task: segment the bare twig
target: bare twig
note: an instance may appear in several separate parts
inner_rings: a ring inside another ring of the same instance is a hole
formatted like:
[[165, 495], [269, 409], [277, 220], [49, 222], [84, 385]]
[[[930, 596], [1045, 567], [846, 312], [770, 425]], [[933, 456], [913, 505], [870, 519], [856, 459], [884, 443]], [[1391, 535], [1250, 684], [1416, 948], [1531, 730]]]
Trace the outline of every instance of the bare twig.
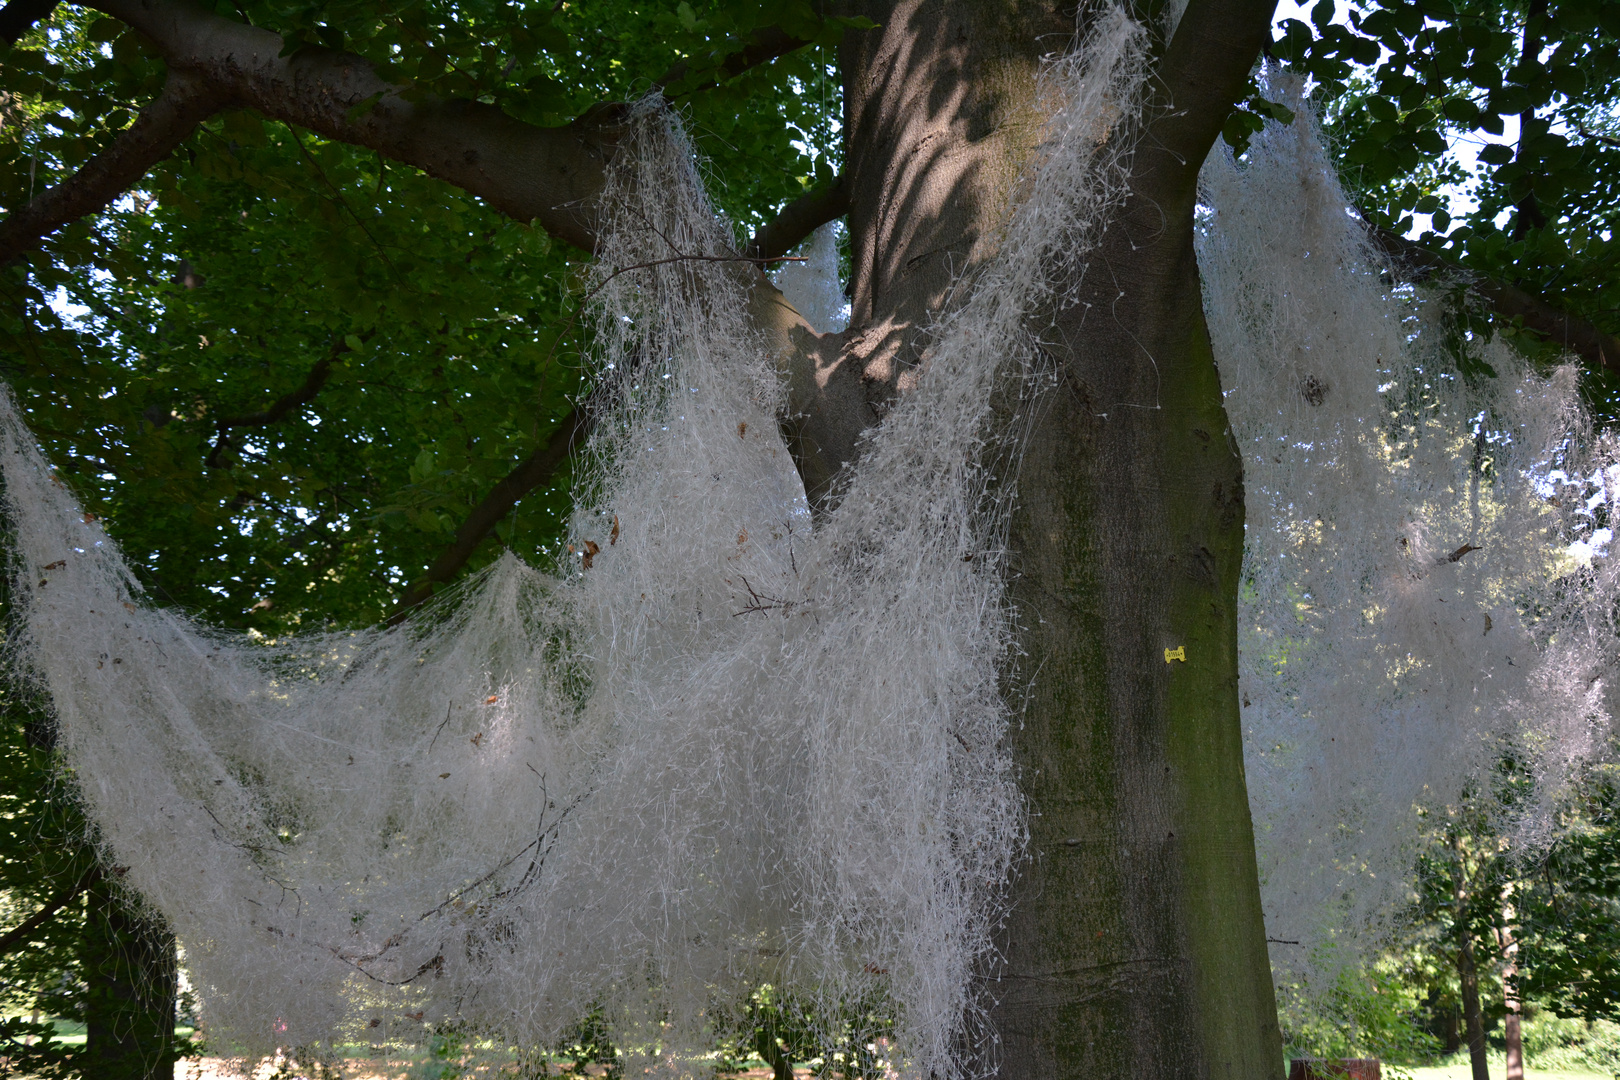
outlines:
[[775, 610], [786, 611], [794, 607], [794, 602], [774, 597], [758, 592], [751, 584], [746, 577], [739, 575], [750, 597], [750, 602], [740, 610], [733, 613], [733, 617], [756, 612], [767, 612]]
[[449, 723], [453, 706], [453, 701], [447, 704], [446, 716], [436, 730], [432, 740], [430, 742], [429, 750], [431, 751], [436, 744], [437, 740], [444, 728]]
[[664, 265], [688, 261], [722, 263], [743, 263], [764, 264], [790, 261], [795, 262], [807, 261], [806, 257], [798, 256], [757, 257], [744, 255], [734, 256], [690, 255], [677, 255], [671, 257], [639, 263], [617, 268], [594, 286], [582, 298], [582, 306], [596, 295], [610, 282], [622, 274], [637, 270], [653, 268]]
[[[536, 772], [541, 788], [541, 809], [536, 837], [476, 880], [450, 894], [443, 902], [421, 913], [415, 922], [419, 925], [433, 918], [492, 880], [526, 854], [535, 853], [517, 883], [490, 894], [472, 906], [482, 912], [492, 910], [494, 902], [507, 899], [525, 889], [537, 878], [546, 858], [557, 841], [561, 826], [570, 814], [589, 798], [590, 792], [582, 793], [560, 810], [548, 823], [547, 814], [558, 807], [547, 793], [544, 776]], [[442, 953], [419, 966], [414, 973], [401, 980], [388, 979], [367, 970], [364, 965], [380, 959], [403, 944], [409, 936], [409, 930], [403, 930], [386, 939], [376, 952], [357, 957], [347, 956], [336, 947], [327, 947], [333, 956], [379, 984], [402, 986], [442, 967]]]

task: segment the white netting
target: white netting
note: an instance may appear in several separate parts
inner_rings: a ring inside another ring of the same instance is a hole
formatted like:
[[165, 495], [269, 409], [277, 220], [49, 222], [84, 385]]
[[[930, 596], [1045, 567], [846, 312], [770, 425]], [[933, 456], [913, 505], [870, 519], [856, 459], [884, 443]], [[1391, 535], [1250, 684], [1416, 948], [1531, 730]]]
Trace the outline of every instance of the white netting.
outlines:
[[1504, 343], [1469, 342], [1475, 373], [1464, 377], [1444, 346], [1446, 328], [1410, 289], [1393, 291], [1341, 189], [1308, 105], [1292, 85], [1279, 81], [1272, 89], [1298, 114], [1292, 125], [1268, 124], [1240, 164], [1221, 146], [1202, 169], [1202, 202], [1213, 211], [1200, 228], [1198, 252], [1213, 343], [1246, 473], [1247, 547], [1240, 610], [1240, 683], [1250, 791], [1261, 853], [1267, 926], [1274, 945], [1274, 966], [1286, 980], [1314, 974], [1316, 986], [1375, 937], [1382, 916], [1405, 897], [1417, 827], [1413, 805], [1451, 802], [1508, 741], [1531, 759], [1549, 800], [1583, 759], [1606, 752], [1620, 582], [1614, 558], [1590, 558], [1595, 506], [1616, 495], [1615, 446], [1589, 430], [1573, 365], [1537, 372]]
[[817, 333], [840, 332], [848, 325], [849, 308], [840, 279], [838, 242], [840, 223], [835, 221], [819, 227], [798, 251], [805, 261], [786, 263], [774, 276], [775, 283], [789, 302], [810, 324]]
[[592, 295], [604, 389], [574, 519], [570, 571], [549, 578], [508, 557], [403, 627], [262, 644], [215, 632], [148, 604], [100, 525], [81, 514], [40, 455], [8, 395], [0, 395], [0, 453], [16, 538], [24, 656], [53, 700], [62, 744], [108, 857], [179, 936], [215, 1039], [251, 1051], [337, 1038], [421, 1038], [424, 1025], [456, 1018], [523, 1042], [547, 1042], [596, 1004], [629, 1052], [670, 1056], [706, 1044], [727, 1009], [762, 978], [793, 989], [824, 1019], [841, 1003], [887, 995], [907, 1072], [958, 1075], [977, 1003], [968, 977], [987, 949], [1001, 886], [1023, 838], [1018, 797], [1001, 741], [1008, 714], [996, 686], [1006, 640], [999, 539], [1009, 494], [981, 464], [1006, 447], [989, 429], [993, 385], [1022, 376], [1034, 350], [1022, 322], [1089, 247], [1123, 183], [1113, 126], [1135, 110], [1144, 35], [1119, 14], [1049, 73], [1050, 134], [995, 258], [960, 311], [939, 326], [925, 377], [871, 437], [833, 512], [814, 529], [776, 422], [781, 389], [744, 317], [744, 295], [683, 135], [660, 107], [638, 106], [603, 202], [610, 214]]

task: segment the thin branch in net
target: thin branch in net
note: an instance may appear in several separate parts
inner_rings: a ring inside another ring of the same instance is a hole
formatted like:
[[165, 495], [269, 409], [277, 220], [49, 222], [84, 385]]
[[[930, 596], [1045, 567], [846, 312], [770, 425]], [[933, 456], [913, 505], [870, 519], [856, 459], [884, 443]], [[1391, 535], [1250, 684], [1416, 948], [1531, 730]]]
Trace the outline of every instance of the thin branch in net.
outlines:
[[755, 589], [746, 577], [739, 575], [750, 597], [750, 601], [740, 610], [733, 613], [733, 618], [746, 614], [760, 612], [781, 611], [786, 612], [794, 606], [794, 602], [761, 593]]
[[550, 481], [561, 466], [585, 440], [594, 424], [593, 416], [585, 405], [579, 405], [566, 416], [544, 445], [534, 451], [502, 478], [467, 516], [450, 543], [429, 568], [425, 575], [406, 590], [388, 624], [395, 625], [432, 596], [436, 585], [447, 583], [457, 574], [496, 525], [527, 492]]
[[[768, 258], [737, 256], [688, 255], [683, 254], [629, 265], [615, 269], [585, 293], [571, 316], [557, 336], [547, 357], [548, 366], [555, 353], [556, 345], [566, 338], [577, 322], [580, 315], [607, 284], [622, 274], [637, 270], [646, 269], [686, 261], [714, 262], [718, 263], [741, 262], [759, 265], [778, 262], [807, 262], [806, 256], [783, 256]], [[672, 247], [676, 246], [666, 237], [662, 237]]]
[[752, 263], [758, 265], [781, 262], [805, 262], [808, 258], [800, 256], [754, 257], [750, 256], [684, 255], [675, 256], [638, 263], [617, 268], [589, 290], [582, 299], [582, 304], [592, 299], [611, 281], [624, 273], [687, 261], [694, 261], [718, 263]]
[[[557, 808], [547, 790], [544, 776], [535, 771], [540, 780], [541, 808], [535, 838], [478, 878], [453, 892], [441, 903], [417, 916], [417, 924], [424, 923], [443, 913], [478, 888], [488, 883], [527, 854], [534, 853], [518, 882], [475, 902], [468, 911], [492, 912], [497, 903], [517, 895], [537, 880], [547, 858], [557, 843], [563, 822], [590, 797], [590, 792], [581, 793], [561, 809], [551, 821], [547, 821], [548, 812]], [[335, 948], [328, 947], [334, 957], [380, 985], [406, 986], [428, 972], [442, 970], [443, 958], [442, 952], [419, 966], [413, 974], [401, 980], [388, 979], [367, 970], [364, 965], [382, 958], [406, 942], [411, 933], [408, 928], [392, 935], [373, 953], [351, 958]]]

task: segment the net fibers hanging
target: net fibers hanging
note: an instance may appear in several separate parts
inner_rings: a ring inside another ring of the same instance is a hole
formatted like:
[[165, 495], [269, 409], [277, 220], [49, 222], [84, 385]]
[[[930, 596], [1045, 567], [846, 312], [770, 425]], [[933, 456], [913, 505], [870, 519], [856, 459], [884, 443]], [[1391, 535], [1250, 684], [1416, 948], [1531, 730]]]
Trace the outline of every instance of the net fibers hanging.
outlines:
[[401, 627], [255, 643], [149, 604], [100, 524], [83, 514], [40, 454], [8, 392], [0, 400], [0, 454], [16, 541], [21, 657], [52, 701], [62, 750], [107, 859], [128, 868], [125, 883], [177, 933], [215, 1045], [252, 1053], [325, 1041], [420, 1040], [428, 1026], [453, 1020], [517, 1043], [547, 1043], [596, 1006], [625, 1050], [672, 1060], [708, 1044], [747, 990], [765, 980], [795, 992], [810, 1016], [836, 1017], [838, 1002], [887, 1000], [905, 1072], [961, 1076], [977, 1009], [968, 976], [987, 950], [1002, 884], [1022, 842], [1020, 803], [1001, 740], [1008, 717], [996, 683], [1009, 632], [998, 553], [1008, 490], [985, 475], [992, 382], [1021, 376], [1033, 352], [1024, 314], [1050, 298], [1055, 269], [1083, 255], [1124, 180], [1108, 131], [1141, 87], [1143, 34], [1117, 14], [1048, 73], [1049, 132], [1019, 205], [1009, 213], [1000, 254], [937, 331], [926, 376], [871, 437], [833, 512], [814, 528], [777, 424], [782, 382], [748, 325], [736, 265], [684, 256], [729, 256], [730, 238], [705, 199], [689, 144], [661, 105], [638, 105], [602, 203], [608, 218], [592, 289], [601, 390], [571, 531], [574, 564], [552, 577], [508, 557]]
[[1405, 901], [1419, 827], [1415, 805], [1442, 808], [1503, 751], [1511, 749], [1538, 777], [1539, 803], [1506, 827], [1523, 848], [1534, 848], [1580, 763], [1610, 754], [1620, 579], [1595, 515], [1620, 485], [1613, 438], [1594, 434], [1580, 401], [1574, 364], [1538, 371], [1502, 341], [1465, 340], [1473, 374], [1462, 375], [1437, 303], [1427, 304], [1375, 255], [1336, 178], [1310, 106], [1289, 79], [1273, 76], [1270, 92], [1296, 113], [1293, 124], [1268, 123], [1240, 163], [1220, 145], [1202, 168], [1198, 254], [1212, 341], [1245, 471], [1247, 535], [1239, 613], [1240, 681], [1248, 779], [1261, 856], [1265, 912], [1279, 984], [1328, 989], [1338, 968], [1377, 943], [1392, 911]]

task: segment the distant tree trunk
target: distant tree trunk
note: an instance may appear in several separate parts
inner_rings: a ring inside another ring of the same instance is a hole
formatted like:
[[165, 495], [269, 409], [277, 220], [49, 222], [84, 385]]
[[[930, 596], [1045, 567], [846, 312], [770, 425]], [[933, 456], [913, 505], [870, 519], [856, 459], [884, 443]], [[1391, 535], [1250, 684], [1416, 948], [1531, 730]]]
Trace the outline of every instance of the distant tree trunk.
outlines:
[[1478, 975], [1470, 936], [1465, 925], [1459, 932], [1458, 968], [1460, 977], [1465, 1039], [1469, 1049], [1472, 1080], [1490, 1080], [1487, 1057], [1487, 1048], [1480, 1002]]
[[1465, 1037], [1469, 1049], [1472, 1080], [1489, 1080], [1487, 1050], [1479, 992], [1479, 981], [1467, 911], [1468, 889], [1464, 854], [1460, 837], [1452, 842], [1456, 858], [1454, 866], [1454, 902], [1455, 926], [1458, 937], [1457, 963], [1460, 983]]
[[1443, 1022], [1444, 1026], [1443, 1031], [1444, 1041], [1443, 1052], [1447, 1055], [1456, 1053], [1461, 1047], [1461, 1034], [1458, 1010], [1454, 1004], [1447, 1004]]
[[1504, 906], [1503, 923], [1497, 933], [1499, 947], [1505, 961], [1503, 971], [1503, 992], [1506, 1011], [1504, 1019], [1504, 1035], [1506, 1047], [1505, 1080], [1524, 1080], [1524, 1073], [1521, 1026], [1522, 1010], [1515, 983], [1517, 974], [1516, 957], [1518, 946], [1511, 929], [1514, 917], [1514, 909], [1510, 903]]
[[86, 1044], [79, 1059], [83, 1080], [169, 1080], [173, 1075], [178, 968], [174, 937], [134, 911], [105, 881], [92, 888], [82, 947], [83, 972], [86, 983]]
[[774, 1014], [769, 1014], [756, 1032], [756, 1051], [760, 1057], [772, 1070], [773, 1080], [793, 1080], [792, 1062], [790, 1057], [778, 1040], [778, 1027]]
[[1468, 933], [1468, 926], [1464, 925], [1458, 932], [1458, 946], [1456, 950], [1456, 970], [1463, 986], [1463, 1034], [1468, 1042], [1468, 1063], [1473, 1069], [1474, 1080], [1490, 1080], [1490, 1064], [1486, 1060], [1486, 1019], [1479, 1008], [1479, 970], [1474, 963], [1474, 943]]

